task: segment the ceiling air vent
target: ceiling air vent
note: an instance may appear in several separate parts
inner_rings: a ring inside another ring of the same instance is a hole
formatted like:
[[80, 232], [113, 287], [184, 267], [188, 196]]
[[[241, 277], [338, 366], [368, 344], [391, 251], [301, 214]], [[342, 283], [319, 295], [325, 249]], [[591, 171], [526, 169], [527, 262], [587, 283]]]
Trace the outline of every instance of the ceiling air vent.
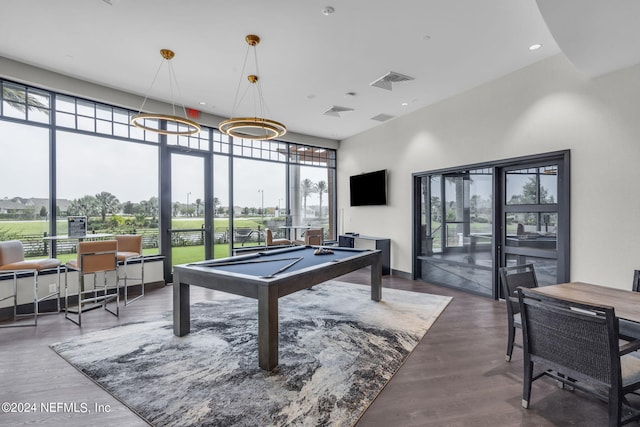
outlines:
[[394, 118], [394, 116], [382, 113], [370, 118], [372, 119], [370, 120], [374, 120], [382, 122], [386, 121], [390, 119]]
[[353, 111], [355, 110], [352, 108], [337, 106], [333, 106], [326, 111], [322, 114], [333, 117], [341, 117], [340, 114], [341, 113]]
[[391, 71], [369, 84], [373, 86], [388, 90], [392, 90], [392, 83], [396, 83], [414, 80], [414, 78], [409, 76], [404, 75], [396, 72]]

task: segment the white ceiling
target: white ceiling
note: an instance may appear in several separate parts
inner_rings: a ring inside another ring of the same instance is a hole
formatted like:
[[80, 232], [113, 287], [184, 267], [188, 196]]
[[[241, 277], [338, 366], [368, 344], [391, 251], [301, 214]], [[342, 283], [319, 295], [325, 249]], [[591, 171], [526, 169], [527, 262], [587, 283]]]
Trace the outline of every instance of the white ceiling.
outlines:
[[[196, 109], [227, 118], [232, 112], [246, 50], [245, 34], [258, 34], [263, 41], [257, 47], [259, 71], [268, 118], [282, 122], [293, 132], [340, 140], [379, 125], [372, 117], [382, 114], [398, 117], [507, 74], [560, 52], [534, 0], [398, 0], [391, 2], [364, 0], [261, 0], [226, 1], [200, 0], [3, 0], [0, 30], [0, 56], [106, 86]], [[171, 96], [167, 67], [162, 68], [153, 87], [149, 88], [162, 60], [158, 51], [163, 48], [173, 49], [176, 55], [172, 62], [180, 92]], [[372, 82], [390, 71], [412, 76], [414, 80], [393, 85], [393, 92], [370, 86]], [[246, 100], [237, 107], [236, 115], [255, 115], [253, 102]], [[351, 108], [355, 111], [329, 116], [322, 113], [334, 106]], [[336, 11], [327, 17], [321, 11], [331, 5]], [[543, 44], [541, 49], [531, 52], [528, 47], [535, 43]], [[246, 74], [254, 69], [250, 60]]]

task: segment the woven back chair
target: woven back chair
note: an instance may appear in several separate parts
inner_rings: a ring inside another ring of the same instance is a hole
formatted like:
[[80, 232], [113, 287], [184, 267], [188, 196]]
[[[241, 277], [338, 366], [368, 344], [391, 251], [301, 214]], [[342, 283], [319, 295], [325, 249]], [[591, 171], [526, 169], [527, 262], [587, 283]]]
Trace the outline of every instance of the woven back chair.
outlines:
[[[630, 321], [623, 319], [619, 319], [619, 332], [622, 339], [631, 341], [640, 339], [640, 325], [636, 322]], [[632, 290], [635, 292], [640, 292], [640, 270], [634, 270], [634, 274], [632, 284]]]
[[508, 318], [508, 339], [506, 357], [506, 361], [510, 361], [515, 343], [516, 328], [522, 328], [521, 324], [520, 311], [517, 294], [518, 287], [531, 288], [538, 287], [538, 284], [533, 263], [532, 264], [504, 267], [499, 270], [503, 295], [506, 301]]
[[[524, 364], [523, 407], [528, 409], [531, 395], [532, 382], [544, 376], [549, 376], [562, 383], [593, 394], [609, 404], [609, 426], [617, 426], [640, 418], [640, 411], [629, 406], [624, 396], [640, 388], [640, 359], [627, 353], [634, 351], [640, 346], [640, 342], [628, 343], [620, 348], [619, 343], [617, 321], [613, 307], [580, 304], [565, 300], [540, 295], [528, 289], [521, 289], [518, 296], [521, 310], [523, 331]], [[623, 405], [625, 410], [623, 420]]]

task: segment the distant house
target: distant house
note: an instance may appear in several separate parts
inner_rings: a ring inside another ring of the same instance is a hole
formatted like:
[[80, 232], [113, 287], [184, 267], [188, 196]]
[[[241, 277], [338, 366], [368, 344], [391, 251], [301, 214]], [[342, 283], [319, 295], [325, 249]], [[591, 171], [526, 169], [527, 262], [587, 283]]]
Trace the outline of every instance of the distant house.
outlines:
[[26, 206], [19, 202], [6, 199], [2, 199], [4, 200], [0, 200], [0, 214], [10, 214], [19, 215], [25, 212]]
[[[49, 215], [49, 199], [45, 198], [34, 198], [24, 199], [17, 197], [10, 199], [7, 198], [0, 200], [0, 214], [4, 214], [13, 216], [17, 218], [24, 218], [27, 216], [38, 216], [43, 206]], [[66, 199], [57, 199], [56, 204], [60, 213], [65, 214], [71, 202]]]

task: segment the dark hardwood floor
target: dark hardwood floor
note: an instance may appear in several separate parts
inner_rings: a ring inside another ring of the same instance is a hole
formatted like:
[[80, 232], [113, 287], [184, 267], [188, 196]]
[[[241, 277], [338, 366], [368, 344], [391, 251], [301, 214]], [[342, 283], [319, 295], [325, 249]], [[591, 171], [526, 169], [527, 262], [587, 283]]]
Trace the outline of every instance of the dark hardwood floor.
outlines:
[[[543, 379], [534, 383], [531, 406], [527, 411], [521, 407], [522, 351], [516, 347], [512, 362], [505, 362], [506, 334], [506, 309], [503, 303], [420, 282], [385, 275], [382, 286], [413, 291], [453, 296], [453, 300], [402, 367], [360, 419], [357, 427], [394, 426], [607, 426], [607, 409], [604, 403], [582, 393], [559, 389], [552, 381]], [[83, 319], [82, 330], [61, 315], [42, 316], [37, 327], [0, 329], [0, 402], [8, 402], [36, 404], [38, 409], [35, 413], [0, 413], [0, 425], [23, 426], [31, 425], [50, 426], [142, 426], [147, 424], [110, 395], [74, 369], [49, 348], [50, 344], [78, 335], [157, 315], [172, 309], [172, 288], [168, 286], [148, 291], [144, 298], [121, 310], [121, 318], [116, 318], [101, 310], [90, 312]], [[370, 275], [366, 270], [345, 275], [340, 280], [366, 284]], [[214, 292], [194, 287], [192, 301], [216, 297]], [[46, 403], [50, 409], [48, 413], [41, 411], [41, 403]], [[83, 403], [90, 412], [85, 413]]]

